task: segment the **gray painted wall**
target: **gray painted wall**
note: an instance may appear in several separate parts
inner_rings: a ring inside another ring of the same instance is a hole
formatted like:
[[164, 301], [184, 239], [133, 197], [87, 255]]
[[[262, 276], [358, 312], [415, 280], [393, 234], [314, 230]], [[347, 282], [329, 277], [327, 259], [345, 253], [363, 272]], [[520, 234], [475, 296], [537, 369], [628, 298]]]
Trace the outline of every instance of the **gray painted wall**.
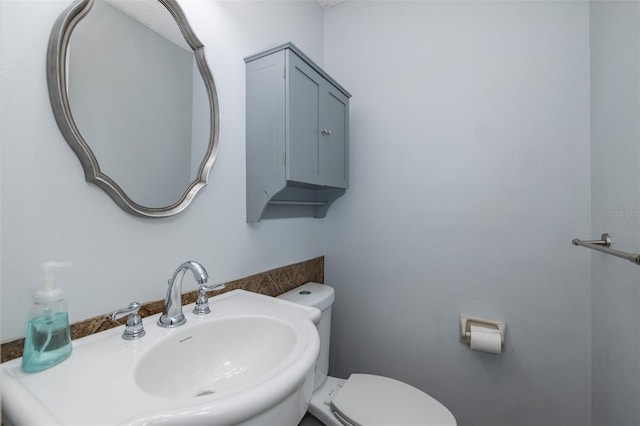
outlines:
[[[591, 2], [591, 119], [592, 163], [592, 235], [595, 239], [605, 232], [610, 233], [615, 241], [612, 247], [636, 253], [640, 252], [640, 2]], [[593, 425], [640, 425], [640, 285], [640, 268], [625, 260], [594, 252], [591, 255], [592, 267], [592, 353]]]
[[[208, 2], [181, 0], [180, 4], [206, 49], [207, 59], [216, 81], [221, 111], [220, 152], [212, 171], [210, 183], [183, 215], [159, 220], [141, 219], [125, 213], [98, 187], [86, 182], [79, 162], [63, 138], [55, 123], [48, 97], [45, 73], [45, 56], [50, 32], [57, 17], [72, 1], [2, 2], [0, 60], [2, 75], [0, 82], [0, 137], [1, 291], [0, 340], [23, 336], [33, 293], [41, 284], [40, 263], [49, 260], [72, 260], [73, 268], [58, 272], [58, 282], [67, 296], [71, 321], [81, 320], [125, 306], [133, 300], [144, 301], [164, 298], [167, 279], [181, 262], [190, 259], [198, 260], [206, 267], [214, 282], [225, 281], [322, 255], [324, 222], [308, 218], [264, 222], [249, 227], [245, 221], [245, 108], [244, 57], [290, 40], [322, 64], [322, 10], [314, 2]], [[195, 281], [185, 277], [184, 290], [196, 289]]]
[[[571, 238], [590, 235], [589, 60], [589, 4], [584, 2], [347, 2], [325, 12], [325, 69], [352, 93], [351, 113], [350, 191], [333, 205], [325, 222], [326, 282], [336, 288], [331, 359], [333, 374], [345, 377], [356, 371], [393, 376], [423, 389], [449, 407], [461, 425], [588, 425], [590, 421], [590, 281], [589, 254], [570, 245]], [[500, 355], [475, 352], [458, 342], [458, 317], [461, 312], [504, 320], [507, 324], [506, 352]]]

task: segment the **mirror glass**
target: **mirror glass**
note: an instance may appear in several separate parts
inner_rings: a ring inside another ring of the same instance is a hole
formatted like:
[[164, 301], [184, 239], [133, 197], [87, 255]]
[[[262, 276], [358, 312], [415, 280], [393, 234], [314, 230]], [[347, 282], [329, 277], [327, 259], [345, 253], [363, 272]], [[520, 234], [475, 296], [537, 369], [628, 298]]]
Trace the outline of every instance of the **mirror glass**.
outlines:
[[[192, 33], [176, 2], [165, 0], [82, 0], [72, 5], [61, 18], [69, 21], [65, 28], [59, 29], [61, 36], [51, 33], [62, 40], [56, 79], [62, 99], [56, 115], [59, 125], [63, 114], [61, 130], [85, 167], [86, 178], [104, 188], [120, 206], [137, 215], [157, 217], [168, 216], [182, 211], [201, 187], [205, 185], [217, 150], [217, 102], [214, 85], [205, 61], [202, 46]], [[97, 168], [87, 174], [87, 165]]]

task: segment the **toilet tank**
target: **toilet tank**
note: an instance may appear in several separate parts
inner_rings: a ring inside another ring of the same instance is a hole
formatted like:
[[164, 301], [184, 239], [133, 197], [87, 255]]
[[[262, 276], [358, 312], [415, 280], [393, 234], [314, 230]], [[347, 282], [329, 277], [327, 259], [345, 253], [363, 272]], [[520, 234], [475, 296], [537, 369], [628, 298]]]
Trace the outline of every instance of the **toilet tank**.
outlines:
[[320, 351], [315, 370], [314, 390], [321, 386], [324, 382], [328, 374], [332, 306], [335, 299], [334, 289], [329, 286], [317, 283], [309, 282], [277, 297], [279, 298], [304, 305], [318, 308], [321, 312], [321, 318], [317, 326], [320, 339]]

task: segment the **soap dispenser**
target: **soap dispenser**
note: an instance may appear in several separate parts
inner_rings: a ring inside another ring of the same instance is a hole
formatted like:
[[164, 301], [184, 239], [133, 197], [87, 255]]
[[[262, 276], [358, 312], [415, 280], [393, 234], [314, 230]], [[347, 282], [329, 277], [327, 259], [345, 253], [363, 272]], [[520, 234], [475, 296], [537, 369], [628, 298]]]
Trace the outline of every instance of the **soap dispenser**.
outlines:
[[63, 296], [63, 291], [55, 286], [54, 269], [72, 266], [71, 262], [47, 262], [42, 265], [44, 274], [43, 287], [35, 292], [30, 318], [28, 322], [22, 361], [22, 370], [28, 373], [38, 372], [58, 364], [68, 358], [72, 351], [69, 322], [66, 301]]

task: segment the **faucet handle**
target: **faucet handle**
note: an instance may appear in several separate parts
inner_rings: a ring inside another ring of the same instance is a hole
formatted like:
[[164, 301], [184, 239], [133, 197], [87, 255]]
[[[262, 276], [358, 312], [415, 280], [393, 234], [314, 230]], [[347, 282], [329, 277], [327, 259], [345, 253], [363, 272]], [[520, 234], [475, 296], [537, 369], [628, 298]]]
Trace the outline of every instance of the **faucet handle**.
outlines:
[[131, 302], [129, 307], [116, 310], [111, 316], [113, 320], [117, 320], [128, 314], [128, 316], [124, 332], [122, 338], [126, 340], [136, 340], [143, 337], [146, 333], [143, 326], [143, 322], [141, 316], [139, 315], [140, 303], [136, 302]]
[[197, 298], [195, 307], [193, 313], [197, 315], [203, 315], [211, 313], [208, 301], [207, 292], [209, 291], [220, 290], [225, 288], [224, 284], [219, 283], [208, 286], [203, 284], [199, 286], [199, 294]]

